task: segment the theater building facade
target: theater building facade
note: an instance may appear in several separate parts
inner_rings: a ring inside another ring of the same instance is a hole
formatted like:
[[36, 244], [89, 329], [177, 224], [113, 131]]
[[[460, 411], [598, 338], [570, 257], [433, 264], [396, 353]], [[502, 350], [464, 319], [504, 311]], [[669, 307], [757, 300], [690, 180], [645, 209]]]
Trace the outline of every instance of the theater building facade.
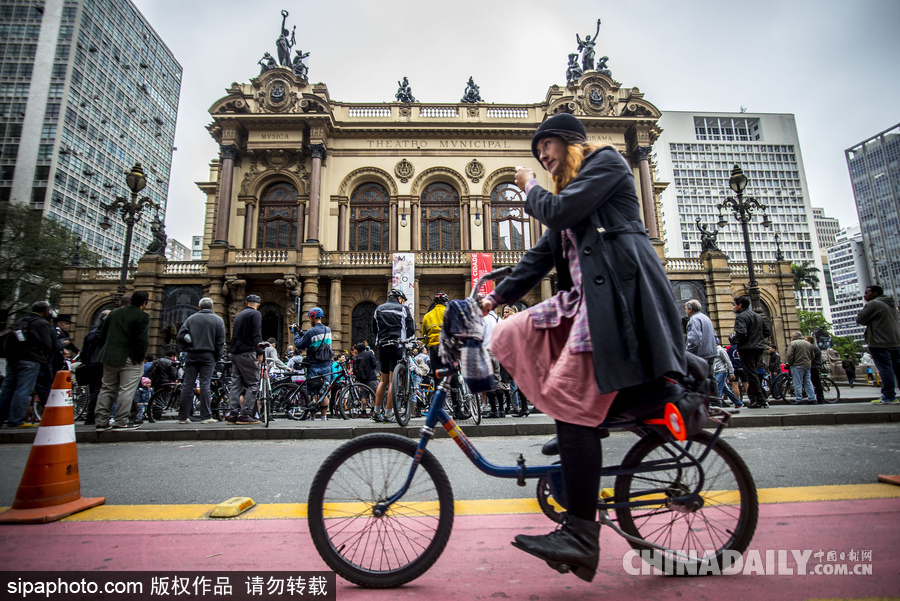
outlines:
[[[514, 265], [542, 234], [542, 226], [523, 212], [523, 196], [513, 183], [515, 165], [532, 167], [546, 188], [551, 182], [530, 152], [530, 137], [545, 119], [561, 111], [577, 115], [584, 123], [590, 141], [615, 146], [632, 166], [645, 224], [669, 275], [678, 305], [698, 297], [722, 333], [732, 328], [731, 297], [747, 289], [746, 265], [730, 263], [723, 253], [708, 252], [696, 259], [666, 259], [663, 255], [658, 198], [667, 183], [655, 181], [649, 147], [658, 136], [660, 111], [636, 88], [625, 87], [606, 74], [591, 70], [566, 86], [551, 86], [542, 102], [524, 105], [481, 103], [347, 103], [331, 99], [326, 84], [312, 84], [283, 67], [275, 67], [247, 83], [234, 84], [211, 106], [209, 132], [219, 145], [220, 154], [211, 161], [209, 180], [197, 184], [207, 197], [202, 260], [175, 262], [146, 254], [129, 276], [129, 288], [150, 292], [151, 353], [169, 341], [203, 295], [211, 297], [229, 328], [247, 293], [260, 295], [264, 338], [274, 337], [282, 350], [289, 342], [289, 324], [300, 321], [303, 328], [307, 309], [321, 306], [338, 350], [362, 340], [373, 341], [370, 317], [391, 289], [396, 253], [404, 253], [411, 301], [418, 325], [438, 290], [458, 299], [471, 291], [473, 254], [488, 253], [493, 266]], [[118, 270], [72, 267], [65, 270], [60, 311], [76, 315], [75, 338], [81, 340], [103, 309], [116, 305]], [[756, 264], [765, 312], [775, 328], [779, 347], [784, 346], [797, 325], [789, 263]], [[552, 274], [522, 301], [529, 306], [556, 292]]]

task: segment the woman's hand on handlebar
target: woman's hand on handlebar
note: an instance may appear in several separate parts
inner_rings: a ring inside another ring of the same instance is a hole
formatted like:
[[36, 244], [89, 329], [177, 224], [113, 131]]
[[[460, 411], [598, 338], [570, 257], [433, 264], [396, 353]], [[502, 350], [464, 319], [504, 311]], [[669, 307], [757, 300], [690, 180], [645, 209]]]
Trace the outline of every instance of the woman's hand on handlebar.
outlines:
[[480, 301], [480, 306], [482, 311], [482, 315], [485, 316], [495, 308], [494, 302], [488, 296]]

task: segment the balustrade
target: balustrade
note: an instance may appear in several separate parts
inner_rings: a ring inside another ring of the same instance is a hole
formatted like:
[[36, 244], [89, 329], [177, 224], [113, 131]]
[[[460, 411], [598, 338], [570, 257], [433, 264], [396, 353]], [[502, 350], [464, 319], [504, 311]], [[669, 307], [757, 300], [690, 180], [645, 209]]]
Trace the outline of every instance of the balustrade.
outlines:
[[459, 118], [458, 107], [420, 107], [418, 116], [428, 118]]
[[486, 114], [488, 118], [511, 119], [524, 119], [528, 118], [528, 109], [522, 108], [488, 108]]
[[353, 107], [348, 109], [348, 116], [352, 118], [358, 118], [373, 117], [380, 118], [391, 117], [392, 115], [390, 107]]

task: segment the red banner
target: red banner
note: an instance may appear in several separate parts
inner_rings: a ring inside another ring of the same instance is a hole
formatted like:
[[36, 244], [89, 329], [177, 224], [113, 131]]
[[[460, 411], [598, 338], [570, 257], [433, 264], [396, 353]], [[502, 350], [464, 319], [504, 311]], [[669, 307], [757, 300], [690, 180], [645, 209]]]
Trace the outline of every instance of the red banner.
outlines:
[[[472, 286], [475, 286], [479, 278], [483, 275], [492, 271], [492, 253], [471, 253], [471, 276]], [[493, 291], [493, 281], [488, 281], [482, 287], [479, 293], [485, 296]]]

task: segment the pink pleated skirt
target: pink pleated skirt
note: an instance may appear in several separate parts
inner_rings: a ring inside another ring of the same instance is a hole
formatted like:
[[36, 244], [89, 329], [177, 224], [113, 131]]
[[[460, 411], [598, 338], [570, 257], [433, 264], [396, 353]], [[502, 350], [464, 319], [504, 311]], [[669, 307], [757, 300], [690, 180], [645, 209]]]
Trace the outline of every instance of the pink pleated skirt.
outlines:
[[597, 426], [604, 420], [617, 392], [604, 394], [599, 391], [595, 379], [592, 352], [569, 353], [569, 335], [572, 319], [564, 318], [558, 327], [536, 329], [528, 312], [523, 311], [499, 322], [494, 328], [491, 339], [490, 350], [511, 375], [530, 402], [542, 412], [559, 421], [592, 427]]

